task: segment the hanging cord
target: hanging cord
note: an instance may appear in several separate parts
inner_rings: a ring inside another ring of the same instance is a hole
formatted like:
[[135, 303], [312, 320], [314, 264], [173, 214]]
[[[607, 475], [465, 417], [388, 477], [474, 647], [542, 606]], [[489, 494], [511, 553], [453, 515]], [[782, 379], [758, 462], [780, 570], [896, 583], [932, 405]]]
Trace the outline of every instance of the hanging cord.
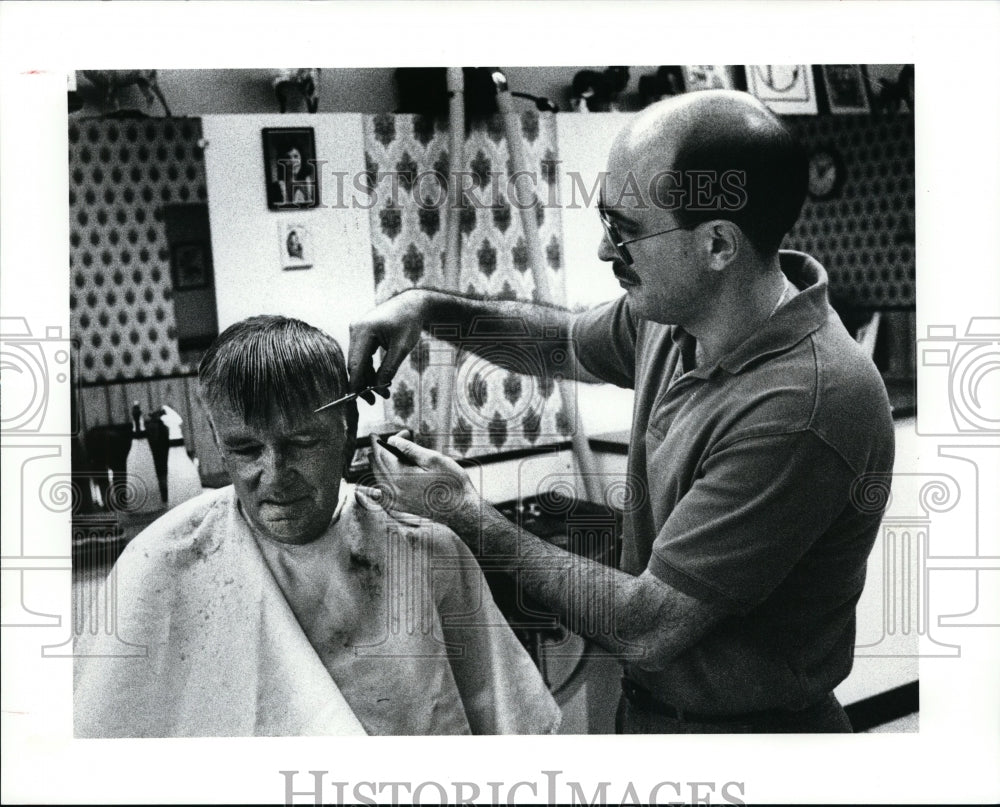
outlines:
[[[444, 285], [446, 291], [458, 291], [459, 287], [461, 263], [461, 233], [460, 228], [461, 206], [460, 189], [456, 180], [463, 171], [465, 126], [464, 105], [464, 78], [462, 68], [447, 68], [447, 84], [450, 97], [449, 116], [450, 132], [448, 190], [448, 212], [446, 220], [446, 251], [444, 269]], [[452, 406], [457, 368], [454, 361], [444, 363], [439, 381], [440, 421], [433, 448], [446, 454], [450, 443], [452, 411]], [[446, 344], [441, 348], [450, 351], [453, 358], [458, 355], [456, 349]]]
[[[514, 169], [519, 175], [528, 176], [527, 157], [520, 126], [520, 116], [514, 109], [505, 75], [498, 68], [492, 74], [497, 90], [497, 103], [504, 123], [506, 136]], [[534, 205], [518, 204], [537, 300], [548, 304], [553, 299], [545, 267], [545, 261], [539, 234], [535, 208], [538, 202], [536, 197]], [[587, 499], [595, 503], [602, 503], [604, 499], [598, 480], [596, 463], [578, 413], [576, 427], [572, 433], [573, 454], [583, 478], [583, 487]], [[575, 393], [573, 382], [564, 379], [557, 382], [563, 403], [573, 400]]]

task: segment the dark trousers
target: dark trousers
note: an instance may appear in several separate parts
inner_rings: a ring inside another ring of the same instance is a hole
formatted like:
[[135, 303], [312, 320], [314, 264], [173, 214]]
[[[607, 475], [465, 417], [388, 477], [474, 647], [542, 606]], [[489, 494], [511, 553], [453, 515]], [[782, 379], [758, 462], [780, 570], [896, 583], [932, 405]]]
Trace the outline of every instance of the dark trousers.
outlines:
[[623, 694], [620, 701], [616, 718], [616, 731], [620, 734], [729, 734], [758, 733], [851, 733], [853, 729], [847, 715], [835, 696], [831, 693], [815, 705], [797, 712], [776, 712], [762, 713], [746, 718], [722, 719], [705, 722], [678, 719], [634, 703]]

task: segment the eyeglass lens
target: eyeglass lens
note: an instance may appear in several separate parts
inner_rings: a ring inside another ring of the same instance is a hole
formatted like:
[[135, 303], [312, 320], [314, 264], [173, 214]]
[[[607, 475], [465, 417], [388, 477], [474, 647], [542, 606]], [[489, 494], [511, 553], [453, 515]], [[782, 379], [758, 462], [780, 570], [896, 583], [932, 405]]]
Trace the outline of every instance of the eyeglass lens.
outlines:
[[630, 253], [624, 245], [622, 237], [616, 226], [607, 216], [603, 204], [600, 200], [598, 209], [600, 218], [610, 242], [620, 258], [627, 265], [632, 265], [632, 260]]

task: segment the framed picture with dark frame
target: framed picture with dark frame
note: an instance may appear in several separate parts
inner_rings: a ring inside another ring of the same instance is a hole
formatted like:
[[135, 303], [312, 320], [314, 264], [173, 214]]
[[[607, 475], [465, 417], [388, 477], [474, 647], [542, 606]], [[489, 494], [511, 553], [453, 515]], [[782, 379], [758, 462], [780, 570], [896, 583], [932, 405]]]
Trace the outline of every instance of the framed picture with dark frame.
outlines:
[[821, 68], [831, 114], [868, 114], [871, 110], [861, 65], [853, 64], [844, 65], [823, 65]]
[[187, 291], [208, 288], [212, 283], [212, 263], [210, 246], [203, 242], [189, 242], [171, 245], [171, 272], [173, 284], [175, 291]]
[[318, 207], [320, 200], [320, 188], [317, 168], [314, 129], [310, 127], [290, 128], [264, 128], [262, 132], [268, 209], [273, 210], [300, 210]]

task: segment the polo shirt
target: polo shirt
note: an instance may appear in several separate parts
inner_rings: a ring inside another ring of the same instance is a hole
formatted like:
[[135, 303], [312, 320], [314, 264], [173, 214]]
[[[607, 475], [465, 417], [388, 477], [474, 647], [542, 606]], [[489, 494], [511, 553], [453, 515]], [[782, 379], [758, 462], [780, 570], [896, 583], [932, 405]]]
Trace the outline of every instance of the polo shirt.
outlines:
[[695, 598], [723, 605], [729, 614], [696, 643], [656, 673], [626, 663], [625, 675], [674, 707], [724, 716], [772, 708], [802, 709], [816, 702], [847, 676], [853, 663], [856, 605], [864, 585], [867, 559], [880, 526], [881, 512], [856, 492], [868, 475], [890, 475], [895, 449], [888, 394], [874, 365], [846, 331], [828, 302], [826, 273], [818, 262], [804, 253], [780, 252], [781, 270], [799, 292], [741, 344], [712, 365], [693, 366], [695, 339], [681, 328], [638, 319], [631, 313], [627, 295], [577, 316], [571, 332], [579, 363], [598, 379], [636, 390], [627, 471], [635, 496], [625, 516], [621, 569], [636, 576], [648, 569], [660, 580]]

